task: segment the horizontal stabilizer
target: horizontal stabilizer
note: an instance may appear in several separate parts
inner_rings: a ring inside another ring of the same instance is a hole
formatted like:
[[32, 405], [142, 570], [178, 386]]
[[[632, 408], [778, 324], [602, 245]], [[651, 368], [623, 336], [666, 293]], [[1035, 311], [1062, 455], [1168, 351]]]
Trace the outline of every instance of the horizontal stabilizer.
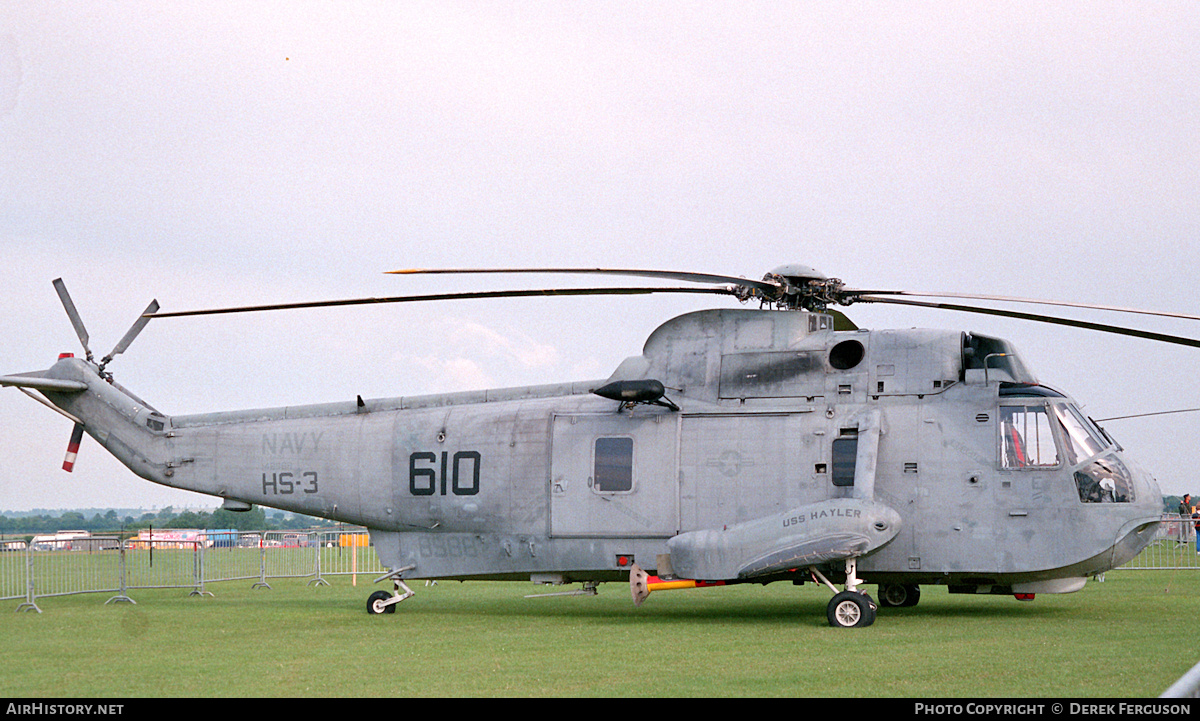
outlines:
[[88, 387], [86, 383], [79, 381], [58, 379], [43, 377], [42, 372], [32, 372], [34, 373], [0, 376], [0, 386], [6, 386], [28, 388], [45, 391], [64, 393], [79, 392], [85, 391]]

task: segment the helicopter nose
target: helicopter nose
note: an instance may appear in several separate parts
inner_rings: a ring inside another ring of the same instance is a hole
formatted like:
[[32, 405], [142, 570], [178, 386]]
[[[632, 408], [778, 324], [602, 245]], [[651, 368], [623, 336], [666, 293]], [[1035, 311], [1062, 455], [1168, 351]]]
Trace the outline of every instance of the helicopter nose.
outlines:
[[1131, 468], [1135, 481], [1137, 493], [1136, 497], [1145, 505], [1161, 511], [1161, 492], [1156, 480], [1151, 473], [1139, 466], [1135, 465]]
[[1115, 504], [1112, 508], [1121, 510], [1122, 523], [1108, 552], [1105, 566], [1109, 569], [1121, 566], [1137, 557], [1140, 552], [1154, 540], [1158, 533], [1162, 516], [1162, 501], [1158, 484], [1150, 473], [1126, 459], [1122, 458], [1131, 478], [1131, 497], [1128, 502]]
[[[1146, 517], [1160, 519], [1163, 513], [1162, 494], [1157, 482], [1150, 472], [1140, 466], [1136, 466], [1131, 469], [1136, 483], [1135, 493], [1136, 491], [1135, 501]], [[1146, 527], [1148, 533], [1151, 528], [1156, 532], [1161, 524], [1156, 522], [1150, 522]]]

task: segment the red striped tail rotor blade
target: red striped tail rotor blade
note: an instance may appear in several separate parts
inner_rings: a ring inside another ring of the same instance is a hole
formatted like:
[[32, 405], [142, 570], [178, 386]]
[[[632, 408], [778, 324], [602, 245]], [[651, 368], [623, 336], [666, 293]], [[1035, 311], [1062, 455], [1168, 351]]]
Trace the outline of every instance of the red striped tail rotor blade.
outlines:
[[72, 472], [74, 467], [84, 432], [84, 428], [82, 424], [75, 424], [70, 440], [63, 465], [63, 470], [67, 472]]

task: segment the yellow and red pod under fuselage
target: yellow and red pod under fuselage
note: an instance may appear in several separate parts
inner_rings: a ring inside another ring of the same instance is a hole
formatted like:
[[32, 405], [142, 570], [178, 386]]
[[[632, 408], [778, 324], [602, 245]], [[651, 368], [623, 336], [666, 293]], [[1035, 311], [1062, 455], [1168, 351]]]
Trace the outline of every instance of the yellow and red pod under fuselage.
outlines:
[[723, 586], [728, 583], [724, 581], [710, 581], [676, 578], [664, 579], [654, 575], [649, 575], [634, 563], [630, 575], [630, 585], [632, 595], [635, 605], [639, 606], [652, 591], [684, 589]]
[[670, 590], [680, 589], [722, 586], [726, 585], [726, 581], [708, 581], [688, 579], [670, 579], [664, 580], [657, 576], [648, 576], [646, 580], [646, 586], [648, 591]]

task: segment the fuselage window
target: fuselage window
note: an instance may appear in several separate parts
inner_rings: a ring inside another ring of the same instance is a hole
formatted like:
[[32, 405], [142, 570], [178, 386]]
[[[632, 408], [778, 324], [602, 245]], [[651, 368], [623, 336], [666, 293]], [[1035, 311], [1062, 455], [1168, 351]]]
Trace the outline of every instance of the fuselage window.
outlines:
[[604, 437], [596, 439], [595, 444], [593, 484], [593, 490], [599, 492], [627, 492], [632, 490], [633, 472], [633, 439], [629, 437]]
[[1049, 415], [1044, 405], [1032, 406], [1000, 406], [1000, 429], [1001, 467], [1007, 469], [1044, 468], [1060, 465], [1060, 458]]
[[854, 486], [858, 437], [843, 437], [832, 441], [832, 473], [831, 480], [834, 486], [841, 487]]

